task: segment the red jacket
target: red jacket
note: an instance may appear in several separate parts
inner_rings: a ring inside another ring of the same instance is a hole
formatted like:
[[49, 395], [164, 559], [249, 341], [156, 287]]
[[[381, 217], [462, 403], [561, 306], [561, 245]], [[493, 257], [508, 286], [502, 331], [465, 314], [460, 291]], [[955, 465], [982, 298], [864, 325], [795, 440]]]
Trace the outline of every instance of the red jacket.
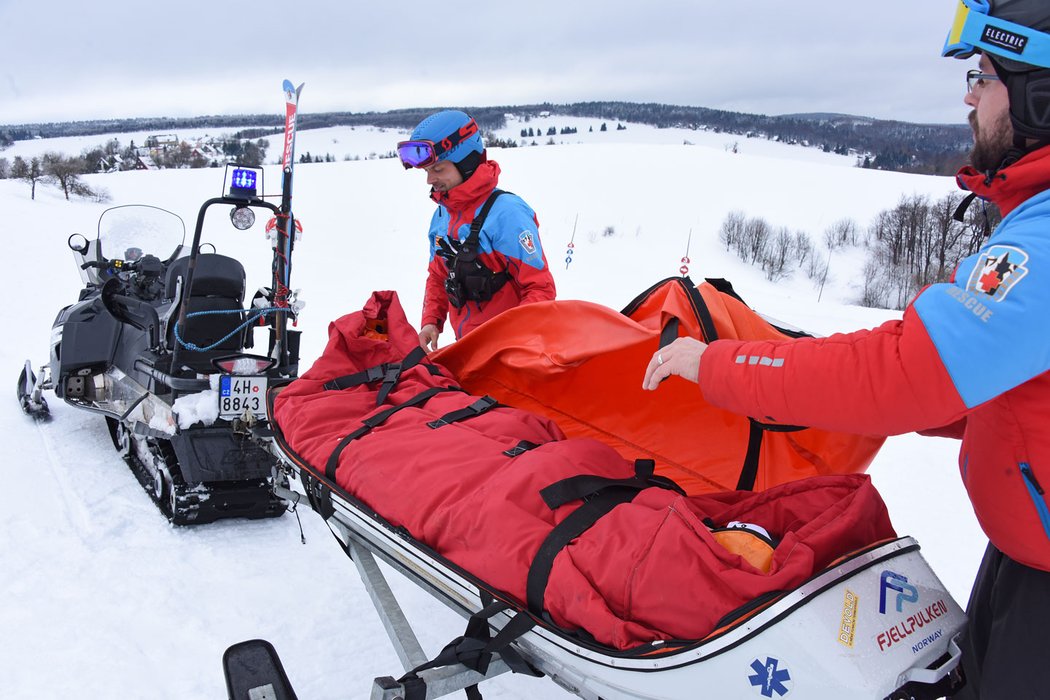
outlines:
[[433, 192], [431, 196], [439, 206], [432, 218], [429, 234], [430, 244], [430, 260], [423, 304], [422, 325], [434, 324], [441, 331], [447, 314], [457, 339], [482, 323], [509, 309], [525, 303], [555, 299], [555, 284], [542, 249], [535, 213], [521, 198], [509, 193], [501, 196], [496, 200], [488, 214], [479, 237], [482, 263], [495, 273], [506, 271], [511, 277], [488, 302], [468, 302], [458, 309], [451, 305], [444, 286], [448, 271], [445, 261], [438, 253], [440, 238], [462, 241], [469, 235], [470, 225], [481, 207], [498, 184], [500, 169], [496, 161], [485, 161], [465, 182], [445, 193]]
[[1050, 148], [1043, 148], [1000, 172], [992, 181], [968, 168], [959, 173], [959, 184], [998, 204], [1006, 217], [980, 251], [961, 263], [952, 282], [928, 286], [910, 303], [902, 318], [875, 328], [818, 339], [752, 342], [729, 340], [713, 342], [702, 357], [699, 382], [706, 399], [715, 405], [760, 419], [875, 435], [931, 430], [962, 438], [959, 468], [978, 519], [992, 543], [1013, 560], [1050, 572], [1050, 484], [1050, 335], [1045, 312], [1050, 305]]

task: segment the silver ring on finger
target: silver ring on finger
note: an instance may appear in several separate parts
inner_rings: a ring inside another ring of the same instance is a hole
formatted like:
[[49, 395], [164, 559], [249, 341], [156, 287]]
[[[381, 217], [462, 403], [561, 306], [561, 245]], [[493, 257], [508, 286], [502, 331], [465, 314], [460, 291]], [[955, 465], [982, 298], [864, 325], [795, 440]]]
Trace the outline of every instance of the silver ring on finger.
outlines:
[[662, 359], [662, 354], [658, 353], [657, 358], [658, 362], [658, 366], [663, 364], [664, 362], [663, 357]]

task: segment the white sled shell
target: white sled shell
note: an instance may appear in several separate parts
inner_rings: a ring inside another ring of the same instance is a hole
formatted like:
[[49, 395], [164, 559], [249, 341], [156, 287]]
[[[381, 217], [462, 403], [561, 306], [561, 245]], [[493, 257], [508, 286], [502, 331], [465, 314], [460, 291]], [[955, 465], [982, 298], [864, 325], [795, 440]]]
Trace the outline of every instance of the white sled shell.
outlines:
[[[513, 643], [523, 656], [562, 688], [587, 700], [734, 698], [797, 698], [801, 700], [840, 700], [846, 698], [882, 700], [908, 682], [935, 683], [958, 665], [959, 651], [954, 641], [965, 625], [965, 615], [924, 560], [914, 539], [905, 536], [847, 558], [743, 621], [735, 623], [688, 648], [645, 656], [588, 648], [554, 630], [537, 625]], [[314, 481], [330, 497], [334, 512], [328, 522], [344, 544], [363, 548], [375, 554], [460, 614], [468, 616], [482, 609], [479, 590], [468, 577], [371, 513]], [[510, 620], [510, 613], [500, 613], [490, 620], [500, 629]], [[450, 639], [461, 632], [449, 629]]]

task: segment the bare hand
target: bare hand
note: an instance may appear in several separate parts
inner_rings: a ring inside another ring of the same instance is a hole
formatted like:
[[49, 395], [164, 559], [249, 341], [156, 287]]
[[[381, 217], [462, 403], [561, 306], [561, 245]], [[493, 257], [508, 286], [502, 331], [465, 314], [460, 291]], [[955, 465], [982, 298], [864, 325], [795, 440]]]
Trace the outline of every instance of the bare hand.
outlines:
[[698, 381], [699, 368], [701, 356], [708, 346], [704, 343], [691, 337], [681, 337], [655, 353], [647, 366], [643, 380], [643, 389], [650, 390], [655, 390], [663, 380], [672, 375], [680, 376], [694, 383]]
[[423, 349], [429, 351], [437, 350], [438, 344], [439, 331], [435, 324], [428, 324], [423, 326], [418, 335], [420, 344]]

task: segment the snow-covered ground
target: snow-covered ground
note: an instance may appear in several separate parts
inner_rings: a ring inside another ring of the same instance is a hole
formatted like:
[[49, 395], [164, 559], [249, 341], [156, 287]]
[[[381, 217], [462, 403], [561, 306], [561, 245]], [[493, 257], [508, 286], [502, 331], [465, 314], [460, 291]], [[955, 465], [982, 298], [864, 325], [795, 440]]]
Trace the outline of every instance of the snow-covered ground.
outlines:
[[[23, 417], [12, 395], [0, 405], [0, 472], [9, 489], [0, 516], [0, 671], [6, 698], [108, 697], [217, 698], [226, 694], [219, 660], [227, 645], [260, 636], [274, 642], [303, 700], [367, 697], [373, 676], [399, 675], [399, 665], [352, 565], [313, 512], [302, 513], [305, 546], [294, 514], [267, 522], [223, 522], [196, 528], [173, 528], [165, 522], [113, 450], [102, 419], [65, 406], [51, 395], [53, 421], [39, 425]], [[848, 305], [857, 296], [860, 255], [835, 253], [823, 295], [801, 271], [775, 286], [723, 249], [716, 237], [721, 221], [733, 209], [809, 234], [819, 246], [826, 226], [848, 216], [865, 228], [875, 213], [916, 192], [939, 198], [954, 188], [952, 180], [856, 169], [852, 159], [755, 139], [638, 126], [599, 132], [600, 120], [556, 118], [510, 123], [501, 135], [517, 137], [522, 126], [577, 126], [578, 134], [554, 138], [559, 144], [490, 151], [503, 168], [502, 187], [522, 195], [539, 213], [542, 241], [562, 298], [588, 299], [618, 309], [655, 281], [677, 274], [688, 245], [692, 277], [727, 277], [753, 307], [786, 322], [822, 334], [876, 324], [896, 314]], [[396, 289], [412, 319], [419, 317], [427, 252], [425, 234], [432, 206], [422, 173], [404, 171], [396, 160], [368, 158], [392, 150], [401, 132], [361, 127], [299, 132], [298, 153], [332, 153], [338, 161], [297, 166], [294, 210], [306, 229], [294, 255], [293, 282], [307, 303], [300, 322], [304, 368], [324, 349], [328, 321], [360, 307], [374, 289]], [[5, 330], [0, 363], [12, 386], [25, 358], [45, 362], [52, 319], [61, 307], [75, 300], [81, 284], [65, 239], [76, 231], [92, 236], [99, 213], [109, 205], [145, 203], [173, 210], [191, 227], [201, 202], [221, 193], [221, 170], [123, 172], [85, 178], [112, 194], [111, 204], [64, 200], [54, 187], [40, 187], [33, 202], [26, 183], [0, 180], [9, 256], [0, 321]], [[955, 442], [908, 435], [890, 439], [870, 470], [899, 532], [917, 537], [932, 568], [963, 606], [985, 542], [957, 477]], [[390, 577], [428, 653], [462, 632], [462, 620], [394, 574]], [[216, 247], [245, 261], [251, 287], [267, 282], [270, 260], [261, 225], [239, 234], [224, 223]], [[565, 694], [548, 680], [505, 676], [489, 684], [487, 696], [501, 698], [561, 697]], [[85, 137], [81, 146], [34, 141], [0, 152], [0, 158], [56, 150], [73, 153], [106, 137]], [[277, 167], [268, 166], [266, 190], [277, 195], [281, 181]], [[574, 262], [565, 265], [565, 250], [574, 235]]]

